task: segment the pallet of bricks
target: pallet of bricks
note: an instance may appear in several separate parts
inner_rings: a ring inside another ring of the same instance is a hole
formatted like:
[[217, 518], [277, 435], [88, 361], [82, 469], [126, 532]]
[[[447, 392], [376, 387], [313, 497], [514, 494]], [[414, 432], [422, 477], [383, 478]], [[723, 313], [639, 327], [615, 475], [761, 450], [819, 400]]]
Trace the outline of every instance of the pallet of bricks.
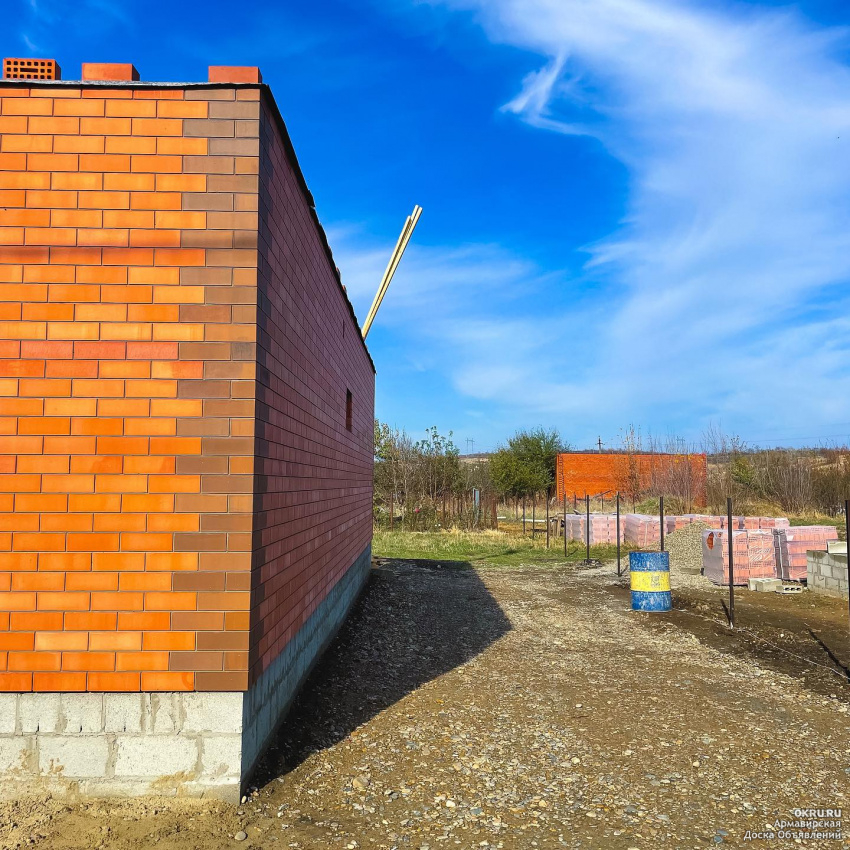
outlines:
[[[625, 541], [628, 545], [640, 548], [651, 547], [656, 547], [660, 545], [660, 519], [659, 515], [635, 514], [628, 514], [624, 517], [625, 533]], [[726, 516], [715, 516], [691, 514], [665, 516], [664, 523], [665, 534], [670, 534], [697, 522], [706, 524], [714, 528], [725, 528], [727, 521]], [[733, 517], [733, 527], [742, 529], [744, 517]]]
[[657, 547], [660, 543], [660, 516], [637, 514], [627, 514], [624, 518], [624, 538], [627, 545], [639, 548]]
[[[759, 529], [753, 528], [733, 529], [734, 584], [746, 585], [749, 578], [779, 578], [785, 581], [802, 581], [807, 579], [807, 551], [826, 551], [828, 541], [839, 539], [834, 526], [809, 526], [791, 527], [786, 519], [767, 518], [773, 522], [773, 528], [767, 523]], [[726, 529], [704, 531], [702, 544], [704, 573], [713, 583], [727, 585], [729, 581], [728, 539]], [[750, 520], [763, 518], [745, 518]]]
[[[641, 548], [650, 547], [656, 547], [660, 545], [660, 519], [659, 515], [635, 514], [628, 514], [624, 517], [625, 533], [624, 539], [628, 545]], [[714, 528], [725, 528], [727, 523], [727, 517], [693, 514], [664, 516], [664, 524], [665, 534], [670, 534], [697, 522], [706, 524]], [[733, 517], [733, 528], [743, 528], [745, 517]]]
[[833, 526], [799, 526], [774, 529], [774, 547], [776, 571], [775, 576], [786, 581], [802, 581], [807, 579], [807, 551], [826, 551], [828, 542], [838, 540], [837, 529]]
[[[752, 578], [775, 578], [774, 531], [769, 529], [733, 529], [731, 533], [734, 562], [734, 583], [744, 585]], [[729, 533], [727, 529], [705, 530], [702, 536], [703, 570], [706, 577], [715, 584], [728, 585], [730, 568], [729, 555]]]
[[[694, 523], [701, 523], [709, 526], [713, 529], [726, 529], [728, 522], [728, 517], [723, 515], [712, 515], [686, 514], [682, 515], [665, 517], [665, 533], [671, 533]], [[762, 530], [778, 528], [787, 528], [791, 525], [787, 518], [779, 517], [744, 516], [732, 516], [732, 530]]]
[[[590, 515], [590, 545], [616, 545], [617, 539], [617, 531], [616, 514], [604, 514], [596, 513]], [[566, 531], [567, 539], [584, 543], [586, 539], [586, 530], [587, 524], [586, 517], [582, 515], [566, 515]], [[620, 534], [621, 542], [624, 542], [624, 528], [621, 522]]]

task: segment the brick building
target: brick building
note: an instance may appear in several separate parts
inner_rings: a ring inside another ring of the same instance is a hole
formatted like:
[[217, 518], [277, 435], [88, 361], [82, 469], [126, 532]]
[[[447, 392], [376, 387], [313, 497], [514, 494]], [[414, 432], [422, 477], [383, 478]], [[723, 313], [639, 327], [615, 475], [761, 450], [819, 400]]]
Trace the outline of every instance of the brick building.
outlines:
[[82, 82], [61, 82], [57, 65], [7, 60], [0, 86], [0, 774], [28, 783], [97, 793], [158, 791], [236, 796], [307, 670], [344, 618], [370, 566], [373, 441], [374, 371], [274, 98], [256, 69], [212, 67], [206, 84], [141, 83], [132, 65], [83, 65]]
[[665, 482], [669, 486], [668, 494], [691, 492], [695, 505], [704, 505], [707, 468], [706, 454], [683, 454], [608, 452], [566, 452], [558, 455], [556, 480], [558, 500], [602, 496], [609, 498], [617, 492], [636, 496], [654, 486], [663, 490]]

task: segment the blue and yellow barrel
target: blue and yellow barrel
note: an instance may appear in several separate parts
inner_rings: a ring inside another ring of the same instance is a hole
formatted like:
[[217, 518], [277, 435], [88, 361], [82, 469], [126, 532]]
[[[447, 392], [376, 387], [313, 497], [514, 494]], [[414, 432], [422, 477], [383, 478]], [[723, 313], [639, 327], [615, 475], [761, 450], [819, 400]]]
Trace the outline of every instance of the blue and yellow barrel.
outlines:
[[640, 611], [670, 611], [672, 607], [669, 572], [669, 552], [630, 552], [629, 557], [629, 564], [631, 579], [631, 589], [632, 609]]

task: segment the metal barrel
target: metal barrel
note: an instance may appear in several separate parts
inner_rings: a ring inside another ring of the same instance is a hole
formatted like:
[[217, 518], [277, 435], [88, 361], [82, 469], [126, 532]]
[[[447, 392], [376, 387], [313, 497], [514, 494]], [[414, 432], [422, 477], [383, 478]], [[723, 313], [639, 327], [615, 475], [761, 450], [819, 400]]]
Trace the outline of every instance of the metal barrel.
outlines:
[[669, 573], [669, 552], [630, 552], [629, 557], [632, 609], [642, 611], [670, 611], [672, 606]]

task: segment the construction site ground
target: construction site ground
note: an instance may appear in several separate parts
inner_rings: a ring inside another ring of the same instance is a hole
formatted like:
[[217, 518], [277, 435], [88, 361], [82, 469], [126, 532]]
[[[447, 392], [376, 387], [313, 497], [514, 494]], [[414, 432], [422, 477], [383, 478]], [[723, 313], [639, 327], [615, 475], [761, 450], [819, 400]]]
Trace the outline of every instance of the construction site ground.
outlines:
[[[207, 801], [149, 799], [99, 802], [33, 798], [0, 804], [0, 848], [57, 848], [302, 848], [619, 848], [748, 846], [747, 833], [763, 836], [781, 821], [795, 821], [794, 809], [843, 809], [850, 793], [849, 640], [847, 603], [804, 593], [794, 598], [738, 591], [734, 633], [726, 625], [724, 589], [690, 586], [674, 591], [674, 611], [666, 615], [631, 612], [626, 580], [618, 578], [613, 564], [494, 567], [443, 562], [380, 560], [353, 614], [309, 680], [255, 781], [256, 790], [238, 807]], [[849, 839], [756, 838], [752, 844], [770, 847], [842, 847]], [[850, 836], [850, 808], [844, 822]]]

